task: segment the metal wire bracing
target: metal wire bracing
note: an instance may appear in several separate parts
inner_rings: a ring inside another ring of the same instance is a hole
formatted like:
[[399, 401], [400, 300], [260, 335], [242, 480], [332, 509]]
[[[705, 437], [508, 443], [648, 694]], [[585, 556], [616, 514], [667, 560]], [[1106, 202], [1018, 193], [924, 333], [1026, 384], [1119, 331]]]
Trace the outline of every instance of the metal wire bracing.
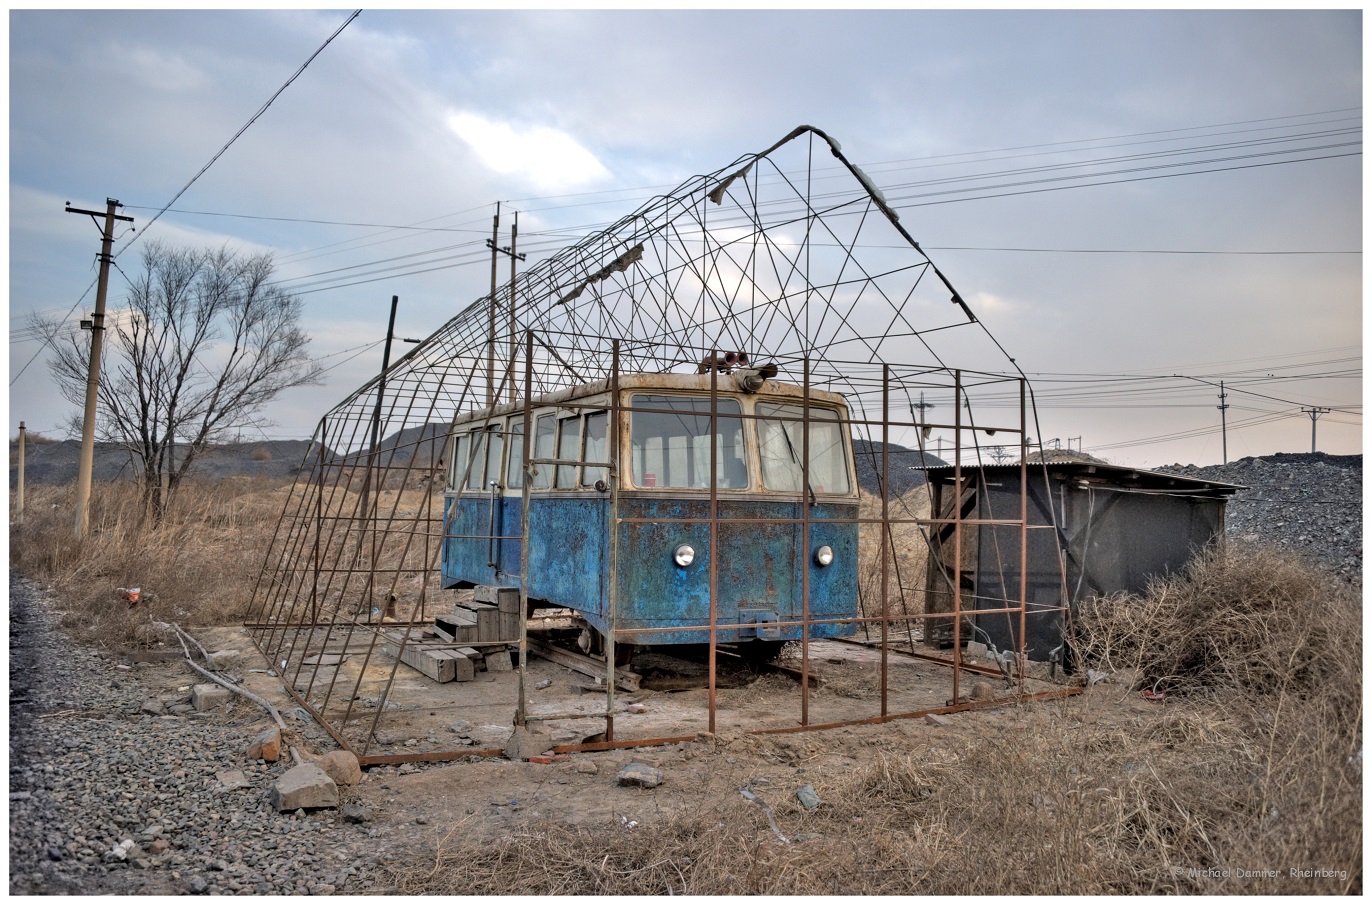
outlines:
[[[618, 373], [693, 372], [704, 357], [736, 350], [777, 366], [780, 379], [846, 395], [855, 436], [869, 440], [864, 452], [875, 469], [884, 443], [920, 449], [932, 429], [952, 433], [956, 461], [980, 464], [989, 432], [1004, 432], [1017, 458], [1027, 449], [1031, 406], [985, 414], [977, 408], [978, 397], [1005, 399], [1007, 385], [1023, 399], [1023, 375], [950, 282], [914, 241], [868, 177], [822, 131], [803, 125], [760, 154], [747, 155], [715, 173], [693, 178], [607, 228], [525, 269], [493, 295], [474, 301], [407, 354], [324, 414], [278, 526], [256, 587], [249, 627], [258, 645], [285, 673], [286, 683], [340, 742], [365, 756], [383, 719], [399, 661], [395, 659], [383, 688], [340, 687], [328, 652], [346, 650], [377, 663], [394, 625], [418, 625], [451, 600], [436, 581], [443, 526], [444, 453], [451, 424], [468, 413], [524, 396], [526, 379], [534, 396], [611, 377]], [[899, 568], [890, 525], [906, 520], [928, 534], [929, 520], [881, 505], [878, 519], [883, 582], [891, 581], [905, 613], [924, 575], [886, 576]], [[870, 627], [891, 628], [891, 613], [879, 606]], [[937, 399], [937, 419], [920, 404]], [[890, 464], [882, 458], [879, 472], [884, 483]]]

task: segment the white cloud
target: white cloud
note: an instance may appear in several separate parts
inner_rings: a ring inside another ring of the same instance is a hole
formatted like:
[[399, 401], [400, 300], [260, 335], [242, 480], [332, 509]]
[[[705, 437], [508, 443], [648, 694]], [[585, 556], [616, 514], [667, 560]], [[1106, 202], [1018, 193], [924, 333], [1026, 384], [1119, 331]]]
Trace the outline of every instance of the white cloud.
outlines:
[[470, 112], [455, 112], [447, 116], [446, 123], [450, 130], [471, 147], [483, 163], [496, 172], [529, 180], [545, 191], [579, 189], [609, 177], [610, 173], [591, 152], [565, 132], [548, 126], [519, 126], [492, 120]]

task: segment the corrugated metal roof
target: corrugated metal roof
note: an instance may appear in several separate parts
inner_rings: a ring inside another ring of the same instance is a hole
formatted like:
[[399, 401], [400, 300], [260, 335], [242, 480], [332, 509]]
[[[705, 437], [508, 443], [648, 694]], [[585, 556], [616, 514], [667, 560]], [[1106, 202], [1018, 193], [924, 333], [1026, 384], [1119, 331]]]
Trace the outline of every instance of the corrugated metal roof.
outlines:
[[[1123, 488], [1135, 488], [1146, 491], [1206, 493], [1218, 497], [1227, 497], [1247, 488], [1242, 485], [1224, 483], [1162, 472], [1089, 462], [1051, 461], [1046, 463], [1030, 462], [1029, 467], [1031, 479], [1046, 469], [1051, 477], [1112, 485]], [[963, 475], [980, 472], [989, 477], [1001, 478], [1018, 473], [1020, 465], [1008, 465], [962, 466]], [[930, 480], [945, 478], [953, 474], [956, 467], [949, 465], [924, 468]]]

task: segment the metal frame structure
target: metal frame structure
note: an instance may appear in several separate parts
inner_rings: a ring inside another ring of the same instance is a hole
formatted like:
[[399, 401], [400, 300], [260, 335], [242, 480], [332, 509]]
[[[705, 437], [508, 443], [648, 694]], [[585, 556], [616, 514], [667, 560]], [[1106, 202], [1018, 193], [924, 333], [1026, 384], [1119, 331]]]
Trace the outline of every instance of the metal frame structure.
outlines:
[[[364, 764], [500, 754], [486, 748], [378, 754], [373, 741], [388, 719], [401, 659], [382, 654], [389, 634], [400, 633], [399, 650], [423, 648], [420, 627], [453, 603], [451, 593], [437, 588], [439, 550], [450, 529], [441, 516], [444, 455], [453, 422], [500, 399], [523, 400], [525, 468], [552, 467], [559, 462], [531, 457], [530, 399], [598, 379], [617, 389], [619, 374], [691, 370], [729, 350], [743, 350], [804, 389], [804, 422], [812, 388], [840, 392], [849, 400], [851, 434], [880, 444], [878, 512], [856, 520], [875, 537], [876, 600], [864, 599], [858, 625], [880, 650], [880, 707], [870, 715], [818, 722], [811, 718], [809, 631], [800, 646], [799, 710], [796, 721], [749, 730], [776, 732], [875, 722], [980, 706], [963, 696], [959, 676], [980, 670], [962, 661], [964, 601], [954, 574], [951, 612], [922, 612], [923, 590], [901, 571], [892, 528], [912, 524], [926, 540], [930, 531], [951, 531], [960, 570], [964, 531], [986, 523], [1018, 528], [1022, 562], [1028, 529], [1025, 511], [992, 520], [893, 511], [889, 455], [893, 442], [923, 448], [931, 431], [951, 432], [956, 483], [964, 466], [983, 463], [982, 437], [1001, 433], [1017, 438], [1021, 463], [1029, 461], [1033, 397], [1023, 373], [907, 231], [870, 178], [844, 156], [837, 141], [804, 125], [765, 151], [743, 157], [718, 172], [692, 179], [600, 232], [535, 265], [466, 309], [323, 416], [281, 517], [254, 592], [247, 628], [301, 705]], [[939, 706], [893, 713], [890, 656], [931, 657], [914, 649], [919, 625], [949, 619], [953, 634], [951, 670], [951, 697]], [[389, 670], [378, 694], [338, 680], [327, 658], [341, 653]], [[614, 681], [606, 681], [603, 740], [563, 749], [629, 746], [675, 740], [617, 738]], [[530, 712], [525, 684], [529, 654], [526, 622], [519, 644], [517, 725], [562, 715]], [[708, 728], [716, 729], [715, 562], [712, 554]], [[1020, 655], [1015, 672], [1017, 700], [1074, 691], [1031, 692]], [[923, 396], [939, 399], [951, 417], [930, 422]], [[1026, 592], [1021, 581], [1019, 598], [1000, 603], [1023, 624]], [[718, 542], [717, 488], [710, 489], [711, 545]], [[807, 500], [798, 518], [807, 542], [812, 508]], [[716, 377], [711, 380], [711, 420], [717, 417]], [[953, 368], [952, 360], [977, 362], [977, 371]], [[607, 636], [607, 663], [614, 664], [613, 630]], [[610, 469], [619, 469], [617, 444], [611, 443]], [[801, 464], [808, 483], [808, 429]], [[615, 424], [621, 415], [619, 393], [612, 392]], [[1030, 480], [1030, 467], [1020, 466], [1021, 488]], [[612, 525], [621, 518], [611, 491]]]

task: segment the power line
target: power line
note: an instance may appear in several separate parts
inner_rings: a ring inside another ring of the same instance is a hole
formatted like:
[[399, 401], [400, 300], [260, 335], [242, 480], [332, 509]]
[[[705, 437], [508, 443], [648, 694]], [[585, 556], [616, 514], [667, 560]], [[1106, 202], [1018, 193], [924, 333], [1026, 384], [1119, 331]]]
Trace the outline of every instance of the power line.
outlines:
[[115, 253], [116, 257], [126, 250], [152, 226], [229, 148], [240, 137], [261, 117], [272, 104], [304, 71], [317, 56], [355, 19], [360, 15], [361, 10], [354, 10], [340, 27], [331, 35], [310, 56], [224, 145], [148, 222], [141, 233], [136, 233], [120, 250]]
[[[111, 262], [132, 245], [192, 186], [267, 109], [322, 51], [360, 14], [361, 10], [355, 10], [341, 26], [334, 32], [228, 141], [172, 198], [145, 226], [142, 232], [135, 233], [122, 247], [110, 256]], [[18, 380], [33, 362], [50, 345], [51, 339], [42, 345], [10, 382], [10, 387]], [[66, 317], [70, 317], [71, 311], [75, 311], [90, 291], [90, 286], [67, 313]]]

